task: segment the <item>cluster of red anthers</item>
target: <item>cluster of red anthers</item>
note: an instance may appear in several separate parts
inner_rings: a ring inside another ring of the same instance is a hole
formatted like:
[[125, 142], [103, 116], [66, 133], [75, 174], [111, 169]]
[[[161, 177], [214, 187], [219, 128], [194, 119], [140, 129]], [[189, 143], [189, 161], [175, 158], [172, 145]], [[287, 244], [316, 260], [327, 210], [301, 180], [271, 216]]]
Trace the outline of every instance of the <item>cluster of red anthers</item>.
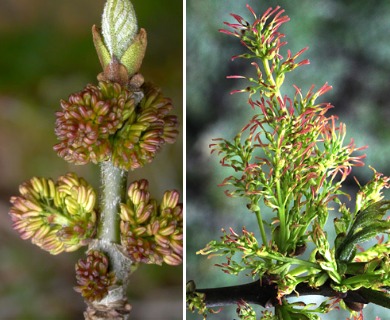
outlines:
[[177, 128], [177, 117], [169, 114], [173, 107], [170, 100], [162, 96], [160, 91], [149, 85], [143, 85], [144, 98], [137, 107], [134, 98], [134, 93], [116, 83], [100, 82], [98, 86], [89, 85], [83, 91], [71, 95], [67, 101], [61, 101], [62, 111], [56, 113], [56, 127], [55, 132], [60, 142], [54, 148], [57, 153], [67, 161], [76, 164], [85, 164], [89, 162], [98, 163], [103, 161], [112, 160], [115, 165], [125, 170], [132, 170], [152, 161], [157, 151], [166, 143], [173, 143], [178, 133]]

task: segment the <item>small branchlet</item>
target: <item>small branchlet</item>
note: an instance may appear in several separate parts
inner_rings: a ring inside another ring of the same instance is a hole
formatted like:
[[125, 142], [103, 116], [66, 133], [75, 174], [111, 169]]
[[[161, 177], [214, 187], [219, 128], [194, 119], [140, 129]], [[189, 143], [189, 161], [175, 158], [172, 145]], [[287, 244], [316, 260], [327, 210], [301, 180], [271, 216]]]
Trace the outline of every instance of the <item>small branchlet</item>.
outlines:
[[[66, 251], [73, 251], [84, 245], [90, 244], [86, 259], [80, 259], [76, 266], [77, 290], [87, 302], [86, 319], [128, 319], [131, 307], [128, 303], [126, 294], [129, 276], [134, 269], [133, 262], [178, 265], [182, 263], [183, 243], [183, 214], [178, 192], [173, 190], [165, 193], [161, 204], [157, 206], [155, 200], [149, 199], [146, 179], [133, 183], [130, 187], [127, 200], [125, 196], [128, 172], [151, 162], [165, 143], [174, 143], [178, 134], [178, 121], [176, 116], [171, 114], [173, 108], [171, 100], [163, 96], [159, 89], [144, 81], [144, 77], [139, 73], [147, 45], [146, 31], [138, 26], [133, 6], [129, 0], [107, 0], [103, 15], [102, 30], [93, 25], [93, 40], [103, 70], [97, 77], [99, 85], [89, 85], [79, 92], [71, 94], [68, 99], [61, 101], [61, 111], [56, 113], [55, 134], [60, 142], [53, 147], [58, 155], [70, 163], [80, 165], [89, 163], [100, 164], [102, 173], [102, 195], [98, 204], [96, 194], [92, 187], [73, 173], [60, 177], [56, 183], [51, 179], [33, 178], [20, 186], [20, 195], [11, 198], [12, 207], [10, 213], [14, 227], [24, 240], [31, 238], [33, 243], [54, 254]], [[122, 240], [118, 235], [122, 230]]]
[[[230, 228], [230, 234], [224, 230], [220, 240], [214, 240], [197, 253], [213, 256], [225, 256], [227, 261], [217, 264], [225, 273], [236, 275], [244, 271], [253, 278], [266, 279], [276, 288], [272, 304], [275, 308], [275, 314], [265, 312], [262, 319], [320, 319], [315, 313], [328, 313], [336, 303], [356, 315], [370, 299], [364, 290], [370, 290], [372, 301], [383, 305], [389, 298], [387, 289], [390, 285], [388, 274], [389, 266], [389, 240], [383, 236], [390, 233], [390, 224], [385, 215], [390, 208], [389, 201], [383, 200], [382, 189], [389, 188], [389, 178], [375, 171], [373, 179], [360, 189], [357, 195], [354, 215], [343, 202], [343, 197], [353, 198], [342, 190], [343, 183], [351, 173], [353, 167], [362, 166], [365, 155], [358, 153], [366, 147], [357, 147], [353, 140], [345, 144], [346, 126], [335, 116], [327, 116], [327, 111], [334, 106], [329, 103], [318, 103], [317, 99], [333, 88], [326, 83], [316, 91], [313, 85], [306, 94], [294, 84], [295, 94], [292, 98], [282, 93], [285, 77], [290, 72], [310, 63], [307, 59], [300, 58], [307, 48], [293, 54], [287, 49], [287, 56], [282, 55], [280, 49], [287, 44], [279, 28], [289, 20], [280, 7], [270, 8], [259, 18], [248, 4], [247, 7], [255, 20], [251, 22], [233, 13], [234, 23], [225, 23], [229, 28], [220, 32], [238, 38], [247, 51], [232, 58], [251, 59], [251, 65], [255, 67], [256, 77], [233, 75], [228, 78], [248, 80], [249, 85], [243, 89], [232, 91], [249, 94], [248, 105], [256, 113], [233, 139], [217, 138], [211, 146], [212, 152], [221, 157], [220, 164], [234, 172], [220, 184], [230, 189], [225, 191], [229, 197], [241, 197], [246, 200], [249, 211], [255, 214], [261, 237], [261, 243], [253, 233], [244, 227], [240, 235]], [[335, 298], [335, 304], [325, 303], [317, 307], [300, 302], [292, 303], [287, 299], [294, 293], [303, 294], [307, 287], [317, 290], [326, 296]], [[334, 220], [335, 243], [331, 243], [324, 227], [335, 204], [342, 215]], [[235, 303], [239, 302], [238, 315], [243, 319], [255, 316], [254, 311], [238, 299], [240, 285], [229, 289], [235, 292]], [[376, 238], [378, 243], [364, 250], [359, 244]], [[220, 288], [212, 289], [199, 289], [199, 293], [217, 294]], [[202, 313], [207, 309], [207, 295], [199, 306]], [[313, 250], [303, 258], [297, 257], [309, 249]], [[203, 298], [192, 293], [193, 297]]]

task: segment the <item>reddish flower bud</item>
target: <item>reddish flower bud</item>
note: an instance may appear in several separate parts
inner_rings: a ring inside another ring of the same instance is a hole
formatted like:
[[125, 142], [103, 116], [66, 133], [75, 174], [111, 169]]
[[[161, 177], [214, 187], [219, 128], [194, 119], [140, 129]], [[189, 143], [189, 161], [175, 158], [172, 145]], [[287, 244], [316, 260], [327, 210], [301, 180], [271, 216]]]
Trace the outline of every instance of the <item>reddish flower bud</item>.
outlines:
[[109, 287], [115, 284], [116, 281], [114, 272], [109, 272], [109, 261], [106, 255], [99, 251], [93, 250], [88, 252], [86, 259], [80, 259], [76, 265], [76, 272], [77, 286], [73, 288], [78, 292], [88, 301], [97, 301], [103, 299], [107, 295]]
[[161, 206], [157, 207], [155, 200], [151, 199], [148, 190], [148, 184], [146, 180], [141, 180], [132, 183], [129, 188], [128, 193], [129, 198], [126, 204], [121, 204], [121, 222], [120, 226], [121, 230], [121, 242], [127, 253], [130, 258], [137, 262], [160, 265], [164, 262], [173, 265], [179, 265], [182, 261], [183, 243], [183, 222], [182, 205], [178, 204], [179, 196], [178, 192], [174, 191], [169, 191], [164, 194], [163, 200]]

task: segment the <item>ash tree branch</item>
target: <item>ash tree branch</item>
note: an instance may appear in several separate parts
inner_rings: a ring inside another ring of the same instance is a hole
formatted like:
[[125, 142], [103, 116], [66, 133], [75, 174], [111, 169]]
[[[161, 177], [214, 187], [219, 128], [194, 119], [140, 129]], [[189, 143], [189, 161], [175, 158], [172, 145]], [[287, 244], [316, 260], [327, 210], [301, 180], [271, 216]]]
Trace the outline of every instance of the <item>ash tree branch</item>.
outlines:
[[[268, 279], [265, 277], [260, 280], [241, 285], [225, 287], [201, 289], [197, 289], [194, 291], [205, 294], [205, 303], [207, 307], [215, 307], [236, 304], [242, 300], [251, 304], [256, 304], [266, 308], [274, 306], [278, 303], [277, 296], [277, 285], [270, 283]], [[332, 289], [330, 281], [326, 281], [320, 288], [313, 288], [305, 283], [300, 283], [296, 288], [295, 292], [288, 295], [285, 297], [294, 297], [296, 293], [300, 296], [317, 295], [342, 299], [348, 306], [361, 305], [361, 309], [364, 304], [373, 303], [390, 309], [390, 297], [387, 293], [365, 288], [361, 288], [357, 290], [344, 293], [338, 292]]]
[[236, 304], [240, 301], [243, 300], [248, 303], [257, 304], [266, 307], [273, 305], [272, 300], [276, 297], [277, 293], [277, 289], [275, 285], [261, 285], [259, 280], [250, 283], [241, 285], [225, 287], [214, 288], [204, 289], [196, 289], [196, 292], [203, 293], [205, 294], [205, 302], [207, 307], [212, 307], [223, 306], [232, 304]]

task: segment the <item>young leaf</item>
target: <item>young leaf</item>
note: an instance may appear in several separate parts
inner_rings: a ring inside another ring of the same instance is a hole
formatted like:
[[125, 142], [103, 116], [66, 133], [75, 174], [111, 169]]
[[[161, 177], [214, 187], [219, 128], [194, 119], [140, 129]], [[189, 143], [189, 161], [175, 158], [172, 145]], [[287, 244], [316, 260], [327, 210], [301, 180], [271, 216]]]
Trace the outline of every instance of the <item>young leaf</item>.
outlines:
[[369, 240], [378, 234], [383, 233], [390, 233], [390, 221], [381, 220], [386, 212], [390, 207], [390, 201], [379, 201], [367, 207], [356, 215], [355, 220], [346, 237], [338, 244], [336, 251], [336, 259], [343, 262], [350, 262], [354, 258], [356, 251], [355, 246], [358, 244]]

